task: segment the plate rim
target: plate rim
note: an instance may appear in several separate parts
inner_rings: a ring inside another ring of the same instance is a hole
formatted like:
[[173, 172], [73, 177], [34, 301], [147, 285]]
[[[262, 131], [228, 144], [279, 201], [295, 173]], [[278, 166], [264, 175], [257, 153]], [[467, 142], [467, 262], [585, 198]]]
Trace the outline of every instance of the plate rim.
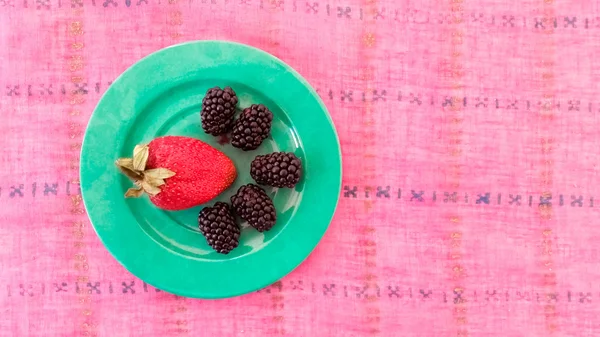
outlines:
[[[322, 99], [306, 79], [291, 66], [279, 58], [259, 48], [238, 42], [223, 40], [194, 40], [168, 46], [154, 51], [132, 63], [120, 74], [115, 79], [111, 85], [103, 94], [97, 102], [86, 126], [85, 132], [80, 153], [81, 163], [79, 171], [81, 187], [81, 194], [88, 218], [93, 229], [105, 248], [115, 260], [135, 277], [161, 290], [182, 296], [194, 298], [213, 299], [236, 297], [245, 294], [264, 288], [286, 276], [300, 266], [313, 253], [315, 248], [320, 244], [327, 231], [330, 227], [339, 205], [343, 176], [343, 161], [341, 144], [338, 133], [330, 113]], [[154, 57], [160, 57], [160, 54], [168, 50], [202, 44], [212, 44], [227, 45], [237, 48], [248, 49], [267, 58], [275, 61], [293, 76], [303, 87], [309, 91], [312, 97], [320, 107], [333, 133], [335, 150], [339, 164], [338, 180], [336, 182], [336, 187], [335, 201], [329, 215], [322, 220], [327, 223], [323, 232], [305, 255], [289, 271], [277, 274], [263, 282], [253, 290], [234, 291], [227, 294], [218, 294], [214, 297], [210, 294], [199, 292], [188, 292], [177, 289], [172, 289], [168, 286], [155, 284], [153, 280], [144, 279], [135, 272], [116, 254], [109, 248], [93, 219], [89, 210], [91, 201], [86, 196], [87, 190], [84, 186], [87, 179], [84, 172], [86, 168], [83, 164], [87, 149], [86, 142], [89, 136], [94, 116], [112, 88], [119, 84], [122, 80], [137, 64]]]

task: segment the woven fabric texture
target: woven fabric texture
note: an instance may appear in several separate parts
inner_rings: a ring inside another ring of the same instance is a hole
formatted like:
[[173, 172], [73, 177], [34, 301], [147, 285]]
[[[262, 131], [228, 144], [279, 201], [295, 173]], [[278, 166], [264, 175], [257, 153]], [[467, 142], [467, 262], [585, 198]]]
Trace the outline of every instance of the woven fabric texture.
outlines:
[[[337, 336], [419, 336], [600, 336], [600, 321], [599, 216], [600, 210], [598, 161], [600, 101], [596, 85], [600, 79], [600, 6], [596, 1], [511, 0], [0, 0], [0, 321], [0, 336]], [[328, 232], [314, 252], [297, 270], [264, 290], [233, 299], [207, 301], [182, 298], [156, 290], [124, 270], [100, 243], [85, 213], [78, 184], [79, 156], [84, 130], [97, 101], [118, 75], [145, 55], [172, 44], [203, 39], [223, 39], [249, 44], [274, 54], [296, 69], [317, 89], [332, 115], [342, 145], [344, 174], [339, 206]]]

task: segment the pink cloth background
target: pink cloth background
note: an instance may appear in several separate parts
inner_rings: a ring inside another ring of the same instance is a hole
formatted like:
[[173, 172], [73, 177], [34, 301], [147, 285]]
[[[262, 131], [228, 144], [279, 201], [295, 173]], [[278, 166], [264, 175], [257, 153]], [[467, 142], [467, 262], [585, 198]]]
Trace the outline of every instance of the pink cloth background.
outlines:
[[[600, 336], [600, 278], [598, 163], [600, 97], [596, 86], [600, 78], [600, 5], [593, 1], [512, 0], [0, 0], [0, 205], [0, 336], [588, 336]], [[344, 157], [344, 178], [339, 207], [326, 237], [303, 265], [270, 288], [238, 298], [215, 301], [191, 300], [156, 291], [123, 269], [103, 248], [86, 218], [78, 190], [79, 151], [84, 128], [96, 103], [113, 79], [138, 59], [168, 45], [195, 39], [226, 39], [254, 45], [282, 58], [307, 78], [323, 98], [337, 127]]]

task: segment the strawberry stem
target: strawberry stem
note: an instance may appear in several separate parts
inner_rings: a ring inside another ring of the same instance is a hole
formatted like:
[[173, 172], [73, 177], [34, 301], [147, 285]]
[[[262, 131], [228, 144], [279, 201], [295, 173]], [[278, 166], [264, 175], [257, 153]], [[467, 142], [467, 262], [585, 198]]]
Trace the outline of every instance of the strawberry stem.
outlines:
[[144, 144], [145, 145], [137, 145], [134, 149], [133, 154], [133, 158], [119, 158], [115, 163], [122, 173], [135, 183], [136, 187], [128, 189], [125, 195], [126, 198], [133, 197], [140, 197], [144, 192], [151, 196], [155, 196], [162, 191], [159, 187], [166, 184], [165, 179], [175, 176], [175, 172], [165, 168], [157, 168], [146, 170], [146, 166], [149, 155], [149, 146]]

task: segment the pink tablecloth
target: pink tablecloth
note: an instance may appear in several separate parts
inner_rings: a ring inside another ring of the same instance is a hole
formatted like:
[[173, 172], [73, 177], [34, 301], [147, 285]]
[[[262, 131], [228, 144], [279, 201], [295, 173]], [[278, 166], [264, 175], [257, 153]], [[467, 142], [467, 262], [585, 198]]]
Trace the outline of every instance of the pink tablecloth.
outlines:
[[[9, 0], [0, 0], [0, 204], [0, 336], [549, 336], [600, 336], [600, 247], [598, 149], [600, 144], [598, 82], [600, 78], [600, 6], [596, 1], [511, 0]], [[79, 154], [84, 128], [96, 103], [108, 86], [122, 71], [145, 55], [169, 45], [195, 39], [226, 39], [254, 45], [278, 56], [302, 73], [322, 96], [337, 127], [344, 157], [343, 191], [333, 224], [312, 256], [294, 272], [267, 289], [238, 298], [215, 301], [189, 300], [155, 290], [124, 270], [100, 244], [83, 209], [78, 186]]]

